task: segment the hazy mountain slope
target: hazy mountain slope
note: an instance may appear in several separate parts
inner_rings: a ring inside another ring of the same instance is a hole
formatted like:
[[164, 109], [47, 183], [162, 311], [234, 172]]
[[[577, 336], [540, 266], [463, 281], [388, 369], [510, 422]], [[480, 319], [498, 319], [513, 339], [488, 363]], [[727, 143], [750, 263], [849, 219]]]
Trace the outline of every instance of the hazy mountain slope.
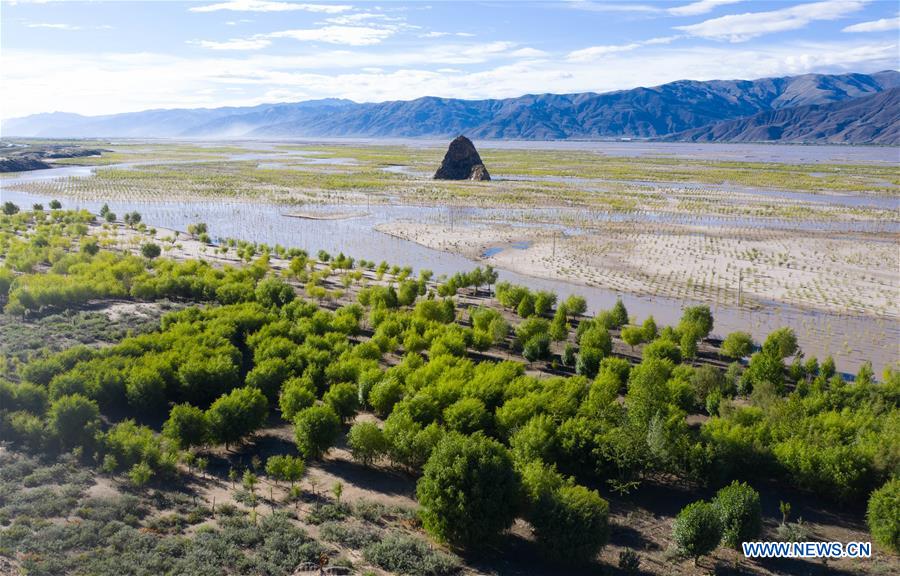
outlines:
[[851, 100], [821, 105], [816, 104], [800, 106], [762, 113], [746, 118], [722, 122], [709, 126], [673, 134], [665, 139], [701, 142], [727, 141], [734, 142], [747, 142], [768, 141], [791, 142], [843, 143], [900, 144], [900, 88], [894, 88], [884, 92]]
[[69, 114], [43, 114], [3, 122], [4, 136], [129, 137], [341, 137], [445, 137], [464, 133], [476, 138], [536, 139], [658, 137], [792, 106], [841, 102], [900, 86], [900, 72], [888, 71], [874, 74], [810, 75], [754, 80], [680, 81], [650, 88], [638, 88], [602, 94], [588, 93], [563, 95], [545, 94], [495, 100], [469, 100], [429, 97], [406, 101], [361, 104], [335, 99], [234, 108], [156, 110], [97, 117], [85, 117]]

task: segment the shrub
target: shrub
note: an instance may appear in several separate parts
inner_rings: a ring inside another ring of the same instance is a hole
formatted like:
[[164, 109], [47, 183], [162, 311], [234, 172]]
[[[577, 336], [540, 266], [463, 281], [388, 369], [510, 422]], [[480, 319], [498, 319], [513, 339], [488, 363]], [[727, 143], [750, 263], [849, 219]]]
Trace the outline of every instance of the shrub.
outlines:
[[531, 517], [536, 533], [539, 545], [546, 556], [558, 562], [574, 564], [588, 562], [593, 559], [609, 538], [608, 515], [609, 505], [596, 491], [580, 486], [563, 486], [556, 491], [541, 498], [536, 505]]
[[157, 257], [161, 254], [161, 249], [159, 245], [151, 242], [141, 244], [141, 253], [144, 257], [149, 259], [153, 259]]
[[345, 522], [331, 521], [326, 521], [319, 526], [319, 532], [322, 538], [330, 542], [335, 542], [341, 545], [355, 550], [359, 550], [377, 542], [382, 538], [379, 530], [368, 526]]
[[364, 556], [367, 561], [389, 572], [403, 574], [429, 576], [448, 576], [459, 572], [461, 563], [457, 557], [433, 550], [426, 542], [420, 539], [402, 534], [390, 534], [384, 538], [366, 547], [364, 551]]
[[51, 404], [48, 414], [48, 428], [56, 437], [63, 448], [67, 449], [79, 446], [88, 446], [92, 444], [96, 432], [99, 428], [99, 410], [95, 402], [79, 394], [60, 397]]
[[295, 417], [295, 435], [297, 446], [301, 453], [308, 458], [318, 458], [330, 449], [339, 435], [341, 430], [340, 418], [330, 407], [320, 405], [304, 409]]
[[627, 576], [635, 576], [640, 573], [640, 556], [632, 550], [627, 549], [620, 552], [618, 558], [618, 568]]
[[672, 536], [680, 553], [694, 559], [695, 564], [700, 557], [709, 554], [717, 548], [721, 540], [723, 528], [718, 508], [710, 503], [699, 501], [688, 505], [680, 511], [675, 520], [673, 527]]
[[869, 499], [866, 518], [871, 533], [876, 542], [896, 553], [900, 551], [900, 479], [894, 478], [877, 490], [873, 491]]
[[465, 548], [478, 549], [493, 541], [499, 533], [509, 527], [517, 515], [520, 485], [508, 451], [499, 443], [481, 435], [467, 436], [451, 433], [441, 439], [424, 468], [424, 474], [417, 484], [417, 495], [422, 508], [421, 516], [426, 530], [437, 538]]
[[719, 510], [723, 531], [722, 540], [725, 545], [736, 549], [740, 548], [741, 543], [751, 541], [759, 535], [762, 525], [759, 493], [747, 484], [734, 481], [733, 483], [719, 490], [713, 502]]

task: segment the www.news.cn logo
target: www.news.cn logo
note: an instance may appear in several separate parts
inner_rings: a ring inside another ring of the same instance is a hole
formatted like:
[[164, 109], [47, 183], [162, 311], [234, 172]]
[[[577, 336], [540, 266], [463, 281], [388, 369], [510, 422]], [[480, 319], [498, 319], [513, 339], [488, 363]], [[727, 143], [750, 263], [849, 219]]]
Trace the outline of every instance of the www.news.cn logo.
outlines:
[[845, 544], [840, 542], [744, 542], [742, 544], [744, 555], [749, 558], [869, 558], [871, 554], [871, 542], [850, 542]]

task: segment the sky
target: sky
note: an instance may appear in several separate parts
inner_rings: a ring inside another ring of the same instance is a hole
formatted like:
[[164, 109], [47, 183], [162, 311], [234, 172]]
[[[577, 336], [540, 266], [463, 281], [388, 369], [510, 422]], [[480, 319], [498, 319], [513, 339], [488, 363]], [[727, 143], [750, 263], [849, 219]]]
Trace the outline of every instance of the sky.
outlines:
[[675, 80], [748, 79], [809, 73], [870, 72], [900, 68], [900, 2], [875, 0], [759, 1], [746, 0], [454, 2], [224, 0], [181, 2], [0, 0], [0, 118], [57, 111], [96, 115], [152, 109], [237, 106], [331, 98], [368, 102], [435, 96], [472, 99], [513, 97], [531, 93], [600, 92], [661, 84]]

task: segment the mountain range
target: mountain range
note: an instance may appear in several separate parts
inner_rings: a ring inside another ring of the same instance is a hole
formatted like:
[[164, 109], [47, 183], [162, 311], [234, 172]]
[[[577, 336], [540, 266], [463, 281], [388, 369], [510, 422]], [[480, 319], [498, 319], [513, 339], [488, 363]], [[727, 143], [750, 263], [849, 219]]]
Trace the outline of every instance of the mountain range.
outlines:
[[656, 139], [702, 141], [760, 141], [900, 144], [899, 72], [891, 70], [870, 74], [814, 74], [753, 80], [676, 81], [659, 86], [602, 93], [524, 95], [518, 98], [474, 100], [428, 97], [413, 100], [363, 104], [339, 99], [207, 109], [164, 109], [100, 116], [84, 116], [66, 113], [39, 114], [2, 122], [3, 137], [166, 137], [191, 138], [408, 137], [446, 137], [461, 134], [480, 139]]
[[668, 140], [702, 142], [747, 142], [776, 141], [818, 143], [845, 143], [900, 144], [900, 88], [893, 88], [877, 94], [829, 104], [813, 104], [760, 113], [750, 117], [717, 123], [712, 125], [680, 132], [667, 137]]

